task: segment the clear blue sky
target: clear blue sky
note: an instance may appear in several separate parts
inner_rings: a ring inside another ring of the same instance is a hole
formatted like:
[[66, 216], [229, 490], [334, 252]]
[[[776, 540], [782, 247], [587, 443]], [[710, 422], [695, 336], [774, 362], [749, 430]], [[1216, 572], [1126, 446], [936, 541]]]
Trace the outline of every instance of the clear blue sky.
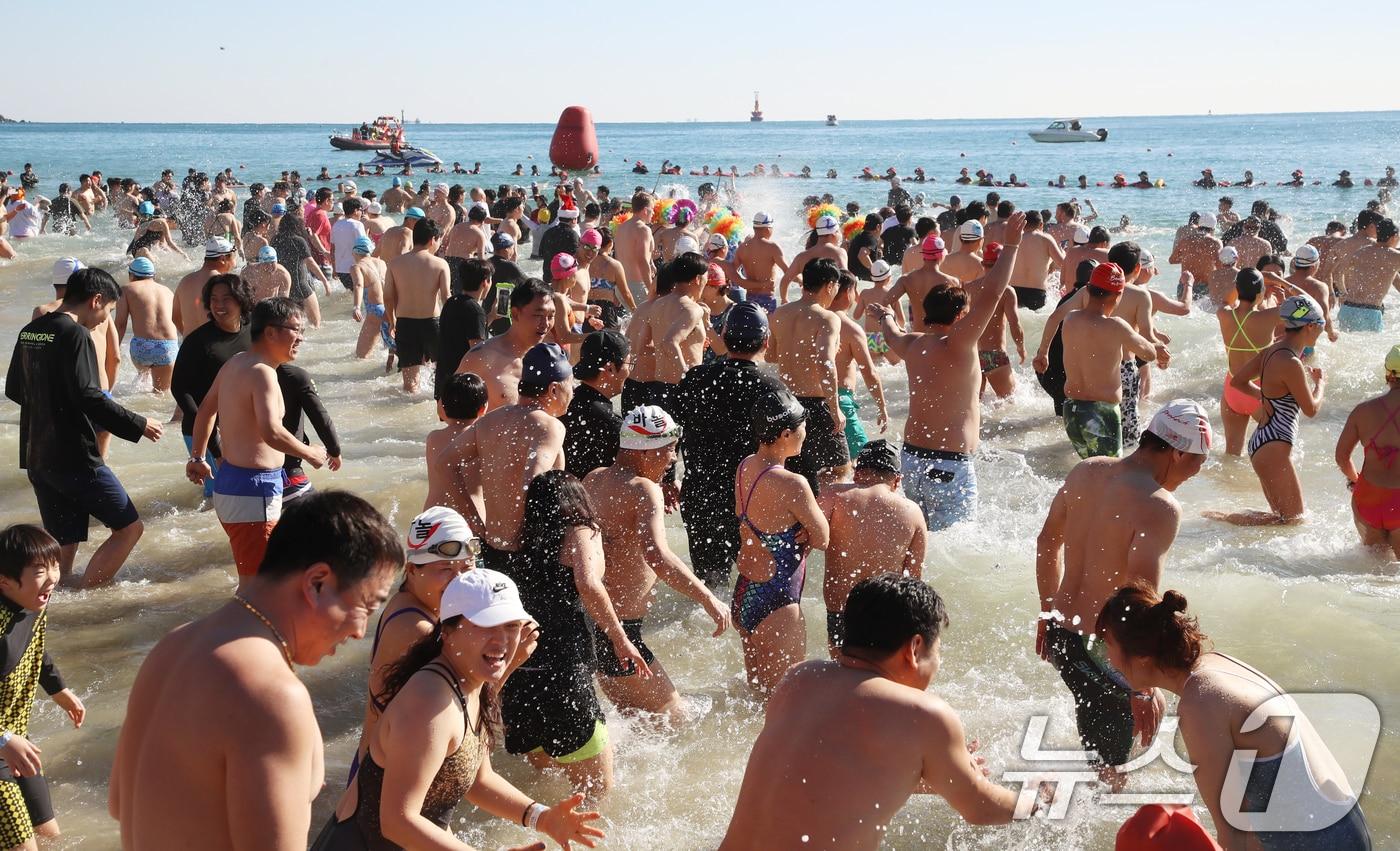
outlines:
[[346, 124], [392, 110], [433, 122], [552, 122], [565, 104], [587, 104], [598, 121], [744, 120], [758, 88], [770, 120], [810, 120], [834, 111], [844, 119], [938, 118], [1371, 110], [1395, 108], [1393, 44], [1400, 38], [1400, 17], [1383, 4], [1359, 7], [1276, 0], [1180, 0], [1171, 3], [1107, 2], [847, 2], [632, 3], [543, 0], [465, 3], [340, 0], [227, 3], [72, 0], [42, 4], [22, 0], [17, 19], [32, 36], [11, 45], [29, 68], [17, 74], [11, 57], [0, 113], [36, 121], [319, 122]]

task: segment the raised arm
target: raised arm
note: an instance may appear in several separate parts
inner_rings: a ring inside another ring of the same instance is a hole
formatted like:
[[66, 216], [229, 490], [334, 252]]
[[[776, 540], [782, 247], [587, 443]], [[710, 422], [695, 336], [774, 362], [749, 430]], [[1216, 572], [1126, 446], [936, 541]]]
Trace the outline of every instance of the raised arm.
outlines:
[[974, 348], [995, 315], [997, 306], [1009, 282], [1012, 270], [1017, 256], [1025, 225], [1025, 214], [1018, 211], [1007, 220], [1004, 235], [1005, 241], [1002, 252], [992, 270], [982, 279], [982, 283], [972, 291], [968, 314], [953, 325], [948, 335], [950, 341]]

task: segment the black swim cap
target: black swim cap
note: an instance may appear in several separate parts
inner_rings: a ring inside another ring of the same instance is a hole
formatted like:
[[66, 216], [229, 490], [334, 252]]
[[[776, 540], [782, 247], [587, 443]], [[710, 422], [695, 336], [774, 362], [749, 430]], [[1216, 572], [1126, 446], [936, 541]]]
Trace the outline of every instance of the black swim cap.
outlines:
[[775, 393], [767, 393], [760, 395], [755, 404], [753, 423], [755, 437], [760, 444], [769, 444], [778, 438], [784, 431], [794, 429], [806, 420], [807, 412], [795, 396], [786, 390], [782, 390]]

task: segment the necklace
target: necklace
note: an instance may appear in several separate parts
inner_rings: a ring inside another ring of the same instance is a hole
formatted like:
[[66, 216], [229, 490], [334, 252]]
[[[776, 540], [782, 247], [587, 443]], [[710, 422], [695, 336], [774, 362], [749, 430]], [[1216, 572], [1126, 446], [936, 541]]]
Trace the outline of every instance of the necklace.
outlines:
[[264, 614], [245, 599], [235, 593], [232, 598], [238, 602], [248, 611], [260, 620], [271, 631], [278, 642], [283, 656], [290, 669], [294, 670], [292, 658], [288, 644], [280, 632]]

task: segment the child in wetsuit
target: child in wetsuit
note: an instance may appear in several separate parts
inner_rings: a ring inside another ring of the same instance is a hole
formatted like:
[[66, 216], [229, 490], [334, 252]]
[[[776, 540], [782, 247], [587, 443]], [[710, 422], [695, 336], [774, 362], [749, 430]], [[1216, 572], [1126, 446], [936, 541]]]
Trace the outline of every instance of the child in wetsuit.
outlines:
[[27, 736], [37, 686], [43, 685], [45, 692], [68, 714], [75, 727], [80, 727], [86, 711], [80, 699], [67, 687], [45, 649], [46, 605], [59, 580], [59, 544], [37, 525], [15, 524], [0, 532], [0, 762], [0, 847], [13, 848], [30, 842], [36, 834], [54, 838], [59, 833], [37, 749]]

